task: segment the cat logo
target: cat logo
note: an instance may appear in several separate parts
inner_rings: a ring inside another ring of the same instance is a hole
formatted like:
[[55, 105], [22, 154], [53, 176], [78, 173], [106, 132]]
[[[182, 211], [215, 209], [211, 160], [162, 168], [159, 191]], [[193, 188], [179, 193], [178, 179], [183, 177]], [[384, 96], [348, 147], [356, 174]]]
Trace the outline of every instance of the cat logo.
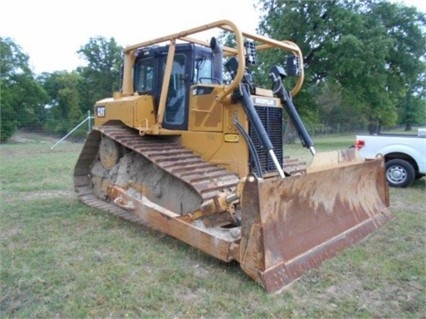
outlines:
[[273, 107], [277, 107], [278, 105], [277, 101], [276, 99], [260, 97], [254, 97], [253, 99], [254, 104], [258, 106]]
[[105, 106], [99, 106], [97, 107], [96, 108], [96, 117], [105, 117]]

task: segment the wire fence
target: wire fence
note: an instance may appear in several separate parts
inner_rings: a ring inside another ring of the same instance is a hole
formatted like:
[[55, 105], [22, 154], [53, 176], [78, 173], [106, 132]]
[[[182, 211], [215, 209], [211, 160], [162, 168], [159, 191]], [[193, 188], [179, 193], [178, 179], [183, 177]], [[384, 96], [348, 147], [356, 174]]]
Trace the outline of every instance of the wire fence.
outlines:
[[[75, 126], [63, 131], [65, 133], [58, 133], [54, 126], [51, 129], [43, 123], [35, 124], [25, 128], [20, 128], [16, 133], [23, 132], [32, 133], [45, 135], [54, 138], [57, 142], [50, 147], [53, 149], [64, 141], [83, 142], [91, 131], [94, 123], [94, 117], [90, 110], [86, 115], [79, 120]], [[335, 123], [331, 125], [321, 124], [315, 124], [307, 125], [307, 130], [312, 137], [321, 136], [349, 135], [352, 134], [373, 134], [371, 127], [368, 127], [360, 125], [356, 125], [349, 123]], [[405, 132], [405, 126], [399, 126], [397, 127], [385, 127], [375, 128], [377, 133], [381, 131], [388, 131]], [[417, 127], [426, 127], [426, 124], [417, 126], [411, 131], [407, 133], [417, 134]], [[297, 139], [297, 132], [294, 132], [295, 138], [293, 139]], [[285, 143], [291, 143], [292, 139], [291, 139]]]

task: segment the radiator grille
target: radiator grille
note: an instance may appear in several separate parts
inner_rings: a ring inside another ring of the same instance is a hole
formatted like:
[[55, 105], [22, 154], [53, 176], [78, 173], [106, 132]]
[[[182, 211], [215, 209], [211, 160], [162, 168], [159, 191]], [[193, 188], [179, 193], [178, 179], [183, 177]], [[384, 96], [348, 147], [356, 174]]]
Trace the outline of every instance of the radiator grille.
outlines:
[[[274, 151], [278, 160], [281, 165], [283, 164], [283, 128], [282, 109], [277, 107], [270, 107], [254, 106], [257, 112], [263, 125], [268, 133], [270, 139], [274, 148]], [[268, 173], [266, 172], [276, 171], [275, 166], [267, 151], [263, 147], [261, 142], [252, 126], [250, 124], [249, 133], [257, 151], [261, 165], [262, 173]], [[254, 168], [253, 160], [250, 156], [250, 163], [251, 169], [253, 172]]]

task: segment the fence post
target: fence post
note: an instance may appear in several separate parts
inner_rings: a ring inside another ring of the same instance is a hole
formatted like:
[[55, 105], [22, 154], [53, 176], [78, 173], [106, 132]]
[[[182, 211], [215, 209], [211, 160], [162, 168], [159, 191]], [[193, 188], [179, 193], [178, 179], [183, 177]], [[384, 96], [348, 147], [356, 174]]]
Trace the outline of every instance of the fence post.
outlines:
[[91, 113], [89, 109], [88, 111], [88, 133], [92, 132], [91, 131]]

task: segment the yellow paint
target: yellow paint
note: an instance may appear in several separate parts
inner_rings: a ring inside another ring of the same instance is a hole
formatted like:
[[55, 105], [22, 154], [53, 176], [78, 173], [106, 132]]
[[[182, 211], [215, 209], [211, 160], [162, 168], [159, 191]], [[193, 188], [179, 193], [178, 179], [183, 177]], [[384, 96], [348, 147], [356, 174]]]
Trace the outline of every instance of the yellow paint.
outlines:
[[[111, 120], [118, 120], [130, 127], [139, 128], [143, 125], [149, 127], [155, 124], [154, 103], [153, 97], [145, 95], [141, 96], [134, 96], [122, 97], [118, 99], [105, 99], [96, 103], [95, 108], [95, 126], [100, 126]], [[105, 108], [103, 117], [98, 117], [97, 110], [98, 107], [103, 107]]]
[[[222, 86], [214, 85], [199, 85], [191, 87], [189, 102], [190, 106], [189, 111], [189, 130], [194, 131], [202, 131], [206, 130], [220, 132], [223, 128], [223, 112], [224, 106], [222, 103], [218, 103], [216, 98], [222, 89]], [[211, 91], [210, 93], [203, 93]]]

